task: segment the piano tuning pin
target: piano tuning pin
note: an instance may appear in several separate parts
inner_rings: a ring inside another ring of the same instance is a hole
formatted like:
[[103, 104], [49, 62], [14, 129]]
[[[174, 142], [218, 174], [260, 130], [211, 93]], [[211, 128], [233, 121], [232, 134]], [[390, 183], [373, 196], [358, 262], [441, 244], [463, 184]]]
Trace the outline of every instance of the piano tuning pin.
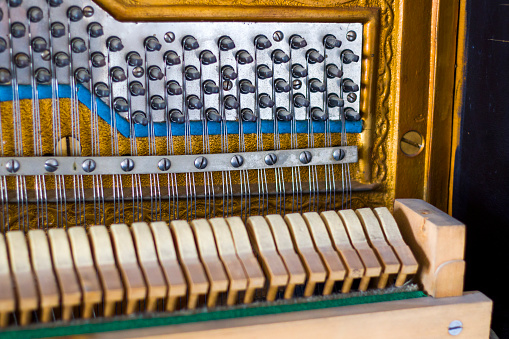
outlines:
[[32, 40], [32, 45], [33, 51], [37, 53], [41, 53], [47, 49], [47, 43], [45, 39], [41, 37], [37, 37]]
[[199, 44], [197, 40], [194, 37], [190, 36], [185, 36], [182, 41], [184, 49], [187, 50], [194, 50], [198, 48], [199, 48]]
[[170, 121], [179, 124], [181, 124], [185, 122], [185, 117], [181, 111], [177, 109], [174, 109], [170, 111], [169, 114]]
[[321, 109], [322, 108], [315, 107], [311, 109], [311, 118], [316, 121], [326, 121], [328, 118], [328, 114]]
[[332, 107], [330, 108], [337, 107], [343, 107], [344, 105], [344, 100], [339, 97], [338, 95], [334, 94], [329, 94], [327, 101], [328, 107]]
[[325, 84], [321, 81], [317, 79], [312, 79], [309, 84], [311, 93], [312, 92], [323, 92], [327, 89], [326, 88]]
[[56, 23], [52, 23], [51, 28], [51, 35], [55, 38], [59, 38], [65, 35], [65, 27], [62, 23], [58, 22], [54, 22]]
[[340, 78], [343, 76], [343, 72], [335, 65], [331, 64], [328, 64], [326, 70], [327, 76], [330, 78]]
[[126, 57], [126, 60], [129, 65], [130, 66], [134, 67], [138, 67], [143, 65], [143, 60], [139, 54], [140, 53], [134, 52], [129, 52]]
[[58, 67], [65, 67], [69, 65], [70, 64], [70, 60], [68, 55], [64, 52], [57, 52], [59, 53], [55, 54], [54, 59], [55, 65]]
[[126, 75], [123, 69], [119, 67], [113, 67], [110, 72], [112, 80], [115, 82], [121, 82], [126, 80]]
[[150, 80], [160, 80], [164, 78], [164, 75], [161, 70], [158, 66], [150, 66], [147, 73], [148, 73]]
[[307, 52], [307, 56], [308, 62], [312, 64], [316, 63], [320, 63], [324, 61], [325, 60], [324, 56], [314, 49], [312, 49]]
[[235, 109], [239, 108], [240, 105], [236, 98], [232, 95], [227, 95], [224, 99], [224, 105], [226, 109]]
[[132, 96], [141, 96], [145, 95], [145, 90], [143, 86], [140, 82], [136, 81], [133, 82], [129, 84], [129, 90]]
[[213, 80], [206, 80], [203, 84], [203, 89], [205, 94], [212, 94], [219, 93], [219, 88]]
[[255, 47], [259, 50], [263, 50], [271, 47], [272, 45], [272, 44], [268, 38], [264, 35], [258, 35], [255, 39]]
[[176, 52], [172, 51], [167, 51], [169, 52], [166, 52], [164, 57], [165, 59], [165, 61], [168, 66], [177, 65], [181, 63], [180, 57]]
[[243, 50], [242, 50], [238, 52], [236, 57], [239, 63], [242, 64], [248, 64], [253, 62], [254, 60], [252, 56], [247, 51]]
[[303, 66], [299, 64], [296, 64], [292, 66], [292, 75], [297, 78], [306, 77], [308, 73], [307, 69], [303, 67]]
[[167, 84], [167, 93], [170, 95], [181, 95], [183, 92], [182, 88], [177, 81], [169, 81]]
[[266, 65], [262, 65], [258, 67], [257, 72], [259, 78], [262, 79], [266, 79], [271, 78], [273, 74], [271, 69], [267, 66]]
[[272, 58], [275, 64], [287, 63], [290, 59], [289, 56], [284, 52], [282, 50], [278, 49], [279, 50], [275, 50], [272, 54]]
[[102, 67], [106, 65], [106, 63], [105, 56], [100, 52], [96, 52], [91, 55], [91, 59], [93, 67]]
[[219, 46], [222, 51], [227, 51], [231, 50], [235, 48], [235, 44], [231, 38], [227, 36], [224, 36], [219, 39]]
[[277, 113], [276, 113], [278, 120], [283, 121], [291, 121], [293, 118], [293, 114], [286, 109], [281, 107], [277, 109]]
[[161, 50], [162, 45], [161, 45], [156, 37], [152, 36], [146, 38], [144, 43], [145, 47], [148, 51], [157, 51]]
[[87, 49], [86, 45], [84, 40], [80, 38], [74, 38], [73, 40], [72, 38], [71, 45], [72, 51], [75, 53], [82, 53], [86, 51]]
[[91, 78], [90, 75], [90, 73], [84, 68], [78, 68], [75, 72], [75, 77], [77, 82], [82, 83], [89, 82]]
[[37, 82], [41, 84], [48, 83], [51, 79], [51, 74], [49, 70], [45, 68], [40, 68], [36, 70], [35, 74], [35, 78]]
[[145, 112], [141, 111], [137, 111], [132, 114], [132, 121], [136, 124], [142, 125], [143, 126], [147, 126], [148, 124], [148, 120], [146, 115]]
[[359, 56], [355, 54], [350, 50], [346, 50], [342, 52], [341, 58], [344, 64], [349, 64], [353, 62], [358, 62], [359, 60]]
[[2, 21], [3, 17], [3, 11], [0, 7], [0, 21]]
[[9, 70], [4, 68], [0, 68], [0, 83], [2, 84], [6, 84], [10, 82], [12, 78]]
[[115, 111], [118, 112], [128, 112], [129, 106], [125, 98], [119, 97], [114, 99], [114, 102], [113, 106]]
[[310, 101], [309, 100], [305, 98], [303, 94], [297, 93], [299, 94], [295, 94], [293, 99], [294, 101], [294, 106], [298, 108], [303, 107], [309, 107], [310, 103]]
[[275, 104], [275, 102], [270, 98], [268, 94], [261, 94], [259, 97], [259, 106], [262, 108], [272, 108]]
[[191, 81], [196, 80], [200, 78], [200, 73], [196, 67], [194, 66], [187, 66], [185, 70], [185, 78], [189, 81]]
[[107, 85], [101, 82], [99, 83], [97, 83], [94, 88], [94, 91], [97, 96], [101, 98], [108, 97], [110, 93], [109, 89]]
[[26, 30], [25, 26], [21, 23], [20, 22], [16, 22], [11, 25], [11, 33], [14, 38], [21, 38], [25, 36]]
[[204, 65], [209, 65], [214, 63], [217, 62], [217, 58], [216, 57], [211, 51], [207, 50], [201, 52], [200, 57], [201, 63]]
[[166, 103], [162, 97], [158, 95], [155, 95], [151, 97], [150, 101], [150, 105], [152, 109], [157, 110], [161, 110], [166, 108]]
[[36, 23], [42, 20], [43, 16], [43, 12], [42, 12], [41, 8], [37, 7], [31, 7], [27, 12], [27, 16], [30, 21], [34, 23]]
[[362, 118], [361, 117], [360, 113], [356, 111], [352, 108], [346, 108], [344, 112], [345, 115], [345, 119], [348, 121], [358, 121]]
[[83, 17], [83, 13], [82, 9], [76, 6], [72, 6], [68, 9], [67, 13], [68, 17], [72, 22], [76, 22], [82, 19]]
[[121, 40], [117, 37], [114, 36], [109, 38], [108, 39], [106, 43], [107, 46], [110, 51], [113, 52], [121, 51], [124, 47]]
[[299, 49], [307, 46], [307, 44], [306, 40], [299, 35], [294, 35], [290, 37], [290, 45], [292, 49]]
[[324, 38], [324, 44], [327, 49], [339, 48], [341, 46], [342, 42], [335, 37], [334, 35], [326, 35]]
[[241, 110], [241, 116], [243, 120], [243, 121], [250, 122], [255, 122], [257, 121], [257, 117], [253, 112], [252, 110], [248, 108], [245, 108]]
[[101, 24], [97, 22], [93, 22], [88, 25], [88, 31], [91, 37], [96, 38], [97, 38], [103, 35], [104, 33], [103, 28]]
[[220, 122], [223, 120], [221, 115], [219, 113], [215, 108], [210, 108], [206, 110], [206, 116], [207, 120], [215, 122]]
[[250, 80], [244, 79], [240, 81], [240, 89], [241, 93], [246, 94], [251, 93], [255, 93], [256, 89], [254, 85], [252, 84]]
[[30, 63], [30, 59], [28, 55], [24, 53], [19, 53], [15, 55], [14, 60], [15, 63], [18, 68], [23, 68], [27, 67]]
[[189, 95], [186, 100], [188, 108], [191, 109], [201, 109], [203, 106], [203, 104], [199, 98], [195, 95]]
[[238, 75], [237, 74], [231, 66], [224, 66], [222, 69], [222, 75], [224, 80], [234, 80], [236, 79]]
[[8, 2], [9, 6], [13, 8], [18, 7], [22, 4], [22, 0], [8, 0]]
[[48, 0], [48, 5], [49, 3], [50, 7], [56, 7], [60, 6], [63, 2], [63, 0]]
[[345, 79], [343, 82], [343, 91], [347, 93], [360, 91], [359, 90], [359, 86], [356, 84], [350, 79]]
[[275, 88], [276, 92], [281, 93], [287, 93], [289, 92], [291, 88], [289, 83], [283, 79], [277, 79], [275, 82]]
[[0, 53], [4, 52], [7, 48], [7, 42], [4, 40], [6, 39], [0, 38]]

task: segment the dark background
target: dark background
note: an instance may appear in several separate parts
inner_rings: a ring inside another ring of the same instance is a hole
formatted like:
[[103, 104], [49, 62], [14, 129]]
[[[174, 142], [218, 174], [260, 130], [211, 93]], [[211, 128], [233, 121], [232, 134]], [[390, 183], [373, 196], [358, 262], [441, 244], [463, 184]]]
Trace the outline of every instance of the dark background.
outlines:
[[509, 338], [509, 163], [509, 0], [467, 0], [467, 27], [466, 48], [467, 66], [460, 139], [460, 147], [457, 151], [454, 178], [453, 216], [467, 225], [466, 266], [465, 290], [478, 290], [484, 293], [494, 301], [494, 309], [492, 327], [500, 338]]

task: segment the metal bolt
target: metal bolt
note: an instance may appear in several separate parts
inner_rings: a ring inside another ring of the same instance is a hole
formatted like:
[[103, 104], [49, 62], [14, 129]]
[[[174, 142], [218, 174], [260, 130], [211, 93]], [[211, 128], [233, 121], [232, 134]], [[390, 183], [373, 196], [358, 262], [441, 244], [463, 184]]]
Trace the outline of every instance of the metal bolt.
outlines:
[[94, 11], [93, 7], [89, 6], [87, 6], [83, 8], [83, 14], [85, 17], [89, 17], [93, 16], [94, 12]]
[[121, 169], [126, 172], [129, 172], [133, 170], [135, 165], [133, 160], [129, 158], [127, 158], [123, 160], [120, 165]]
[[346, 154], [344, 150], [342, 149], [337, 149], [333, 152], [333, 156], [334, 160], [338, 161], [343, 160]]
[[293, 89], [297, 90], [301, 88], [302, 86], [302, 81], [300, 80], [293, 80], [292, 85], [293, 85]]
[[274, 41], [279, 42], [283, 40], [284, 36], [283, 32], [279, 31], [275, 31], [273, 34], [273, 37]]
[[357, 99], [357, 95], [354, 93], [349, 93], [347, 96], [347, 101], [351, 103], [355, 102]]
[[141, 67], [135, 67], [132, 71], [134, 77], [139, 78], [143, 76], [144, 74], [144, 69]]
[[270, 153], [266, 155], [264, 161], [265, 159], [265, 163], [270, 166], [274, 165], [277, 161], [277, 155], [273, 153]]
[[238, 155], [234, 155], [231, 159], [231, 165], [236, 168], [237, 168], [243, 165], [244, 160], [242, 156]]
[[55, 159], [47, 159], [44, 165], [46, 171], [49, 172], [55, 172], [58, 168], [59, 164], [57, 160]]
[[228, 91], [232, 89], [233, 85], [232, 81], [228, 80], [224, 80], [226, 81], [223, 81], [223, 89], [224, 91]]
[[172, 32], [167, 32], [164, 37], [164, 40], [168, 43], [172, 43], [175, 39], [175, 34]]
[[171, 161], [167, 158], [162, 158], [158, 163], [158, 168], [162, 171], [168, 171], [170, 169], [171, 165]]
[[454, 336], [458, 335], [462, 332], [463, 326], [462, 322], [458, 320], [453, 320], [449, 325], [449, 326], [448, 330], [449, 334]]
[[13, 159], [8, 161], [5, 166], [7, 171], [10, 173], [15, 173], [19, 170], [20, 166], [19, 162], [18, 161]]
[[203, 169], [207, 167], [208, 163], [207, 159], [205, 157], [201, 156], [197, 158], [196, 157], [194, 164], [197, 169]]
[[419, 132], [415, 131], [409, 131], [403, 135], [400, 141], [400, 148], [403, 153], [408, 156], [411, 157], [418, 155], [424, 147], [424, 140], [422, 136]]
[[85, 172], [89, 173], [94, 171], [96, 167], [96, 163], [94, 160], [90, 159], [86, 159], [82, 164], [82, 168]]
[[304, 151], [300, 153], [299, 160], [302, 162], [300, 163], [306, 164], [310, 163], [312, 159], [312, 156], [310, 152], [308, 151]]
[[354, 31], [350, 31], [348, 32], [347, 32], [346, 36], [347, 40], [351, 42], [355, 40], [357, 36], [356, 32]]

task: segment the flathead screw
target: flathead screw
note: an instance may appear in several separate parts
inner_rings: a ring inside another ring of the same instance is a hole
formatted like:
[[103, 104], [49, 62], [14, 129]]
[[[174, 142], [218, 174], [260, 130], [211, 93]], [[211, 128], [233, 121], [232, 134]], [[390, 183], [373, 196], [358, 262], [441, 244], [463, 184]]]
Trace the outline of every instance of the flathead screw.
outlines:
[[87, 159], [83, 161], [82, 165], [82, 169], [87, 173], [93, 172], [94, 171], [96, 167], [96, 163], [94, 160], [90, 159]]
[[299, 156], [299, 161], [300, 159], [301, 163], [306, 164], [310, 163], [312, 159], [312, 156], [310, 152], [308, 151], [302, 151]]
[[244, 160], [242, 156], [238, 155], [234, 155], [231, 159], [231, 165], [235, 168], [237, 168], [243, 165]]
[[144, 70], [143, 68], [138, 66], [139, 67], [135, 67], [132, 71], [134, 77], [139, 78], [143, 76], [144, 74]]
[[208, 163], [207, 159], [205, 157], [201, 156], [197, 158], [196, 157], [194, 164], [197, 169], [205, 169], [207, 167]]
[[283, 40], [284, 36], [283, 32], [279, 31], [275, 31], [273, 34], [273, 37], [274, 41], [279, 42]]
[[347, 40], [351, 42], [355, 40], [357, 36], [356, 32], [354, 31], [350, 31], [348, 32], [347, 32], [346, 36]]
[[83, 15], [88, 18], [93, 16], [94, 15], [94, 11], [93, 7], [89, 6], [87, 6], [83, 8]]
[[224, 80], [223, 83], [223, 89], [224, 91], [228, 91], [232, 89], [233, 85], [232, 81], [228, 80]]
[[165, 42], [169, 43], [173, 43], [171, 42], [175, 41], [175, 34], [172, 32], [167, 32], [164, 37]]
[[10, 173], [15, 173], [19, 170], [20, 166], [19, 162], [18, 161], [13, 159], [8, 161], [5, 166], [7, 171]]
[[458, 320], [453, 320], [449, 325], [449, 326], [448, 330], [449, 334], [454, 336], [458, 335], [462, 332], [463, 326], [462, 322]]
[[159, 170], [164, 171], [168, 171], [170, 169], [171, 165], [171, 161], [167, 158], [163, 158], [158, 162], [158, 166]]
[[55, 172], [58, 168], [59, 164], [57, 160], [55, 159], [47, 159], [44, 165], [46, 171], [49, 172]]
[[344, 150], [342, 149], [337, 149], [333, 152], [333, 156], [334, 160], [338, 161], [343, 160], [346, 154]]
[[273, 153], [270, 153], [266, 155], [264, 161], [265, 159], [265, 163], [270, 166], [274, 165], [277, 161], [277, 155]]
[[133, 170], [135, 165], [133, 160], [129, 158], [127, 158], [123, 160], [120, 165], [121, 169], [126, 172], [129, 172]]
[[357, 99], [357, 95], [354, 93], [349, 93], [347, 96], [347, 101], [351, 103], [355, 102]]

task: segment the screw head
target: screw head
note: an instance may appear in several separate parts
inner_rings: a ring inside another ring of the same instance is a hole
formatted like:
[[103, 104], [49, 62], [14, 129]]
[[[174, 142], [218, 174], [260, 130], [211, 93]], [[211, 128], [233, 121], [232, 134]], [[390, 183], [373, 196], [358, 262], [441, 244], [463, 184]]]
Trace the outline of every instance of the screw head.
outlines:
[[89, 173], [94, 171], [96, 167], [96, 163], [94, 160], [90, 159], [85, 159], [82, 164], [82, 168], [85, 172]]
[[170, 169], [171, 165], [171, 161], [167, 158], [162, 158], [158, 163], [158, 168], [162, 171], [166, 171]]
[[144, 74], [144, 69], [142, 67], [138, 66], [139, 67], [135, 67], [132, 71], [133, 76], [136, 76], [134, 77], [139, 78], [143, 76]]
[[129, 158], [127, 158], [123, 160], [120, 165], [121, 169], [126, 172], [129, 172], [133, 170], [135, 165], [133, 160]]
[[277, 155], [273, 153], [270, 153], [266, 155], [264, 161], [265, 159], [265, 163], [270, 166], [274, 165], [277, 161]]
[[49, 50], [47, 49], [42, 52], [41, 53], [41, 57], [43, 60], [48, 61], [51, 59], [51, 54]]
[[224, 81], [223, 82], [223, 89], [224, 91], [228, 91], [232, 89], [233, 85], [232, 81], [230, 80], [226, 80]]
[[274, 41], [279, 42], [283, 40], [284, 36], [283, 32], [279, 31], [275, 31], [273, 34], [273, 37]]
[[7, 171], [10, 173], [15, 173], [19, 170], [20, 166], [19, 162], [18, 161], [13, 159], [8, 161], [5, 166]]
[[351, 42], [355, 40], [357, 36], [356, 32], [354, 31], [348, 31], [346, 35], [347, 40]]
[[343, 160], [346, 154], [344, 150], [342, 149], [337, 149], [333, 151], [333, 156], [334, 160], [338, 161]]
[[89, 6], [87, 6], [83, 8], [83, 15], [88, 18], [88, 17], [92, 17], [94, 15], [94, 11], [93, 7]]
[[297, 90], [301, 88], [302, 86], [302, 81], [297, 79], [298, 80], [293, 80], [292, 85], [294, 90]]
[[357, 99], [357, 95], [354, 93], [349, 93], [347, 96], [347, 101], [351, 103], [355, 102]]
[[420, 133], [416, 131], [409, 131], [403, 135], [400, 141], [400, 148], [403, 153], [407, 156], [412, 157], [417, 156], [421, 152], [424, 147], [424, 139]]
[[197, 169], [203, 169], [207, 167], [208, 163], [207, 159], [205, 157], [201, 156], [200, 156], [196, 158], [194, 164]]
[[235, 168], [237, 168], [243, 165], [244, 160], [242, 156], [238, 155], [234, 155], [231, 159], [231, 165]]
[[462, 322], [458, 320], [453, 320], [449, 325], [448, 330], [449, 334], [454, 336], [458, 335], [462, 332], [463, 326]]
[[299, 161], [300, 159], [301, 163], [306, 164], [310, 163], [312, 159], [312, 154], [308, 151], [302, 151], [299, 156]]
[[57, 160], [55, 159], [47, 159], [44, 165], [46, 171], [49, 172], [55, 172], [58, 168], [59, 164]]
[[175, 40], [175, 35], [174, 33], [170, 31], [171, 32], [167, 32], [164, 37], [165, 42], [170, 43], [174, 42]]

